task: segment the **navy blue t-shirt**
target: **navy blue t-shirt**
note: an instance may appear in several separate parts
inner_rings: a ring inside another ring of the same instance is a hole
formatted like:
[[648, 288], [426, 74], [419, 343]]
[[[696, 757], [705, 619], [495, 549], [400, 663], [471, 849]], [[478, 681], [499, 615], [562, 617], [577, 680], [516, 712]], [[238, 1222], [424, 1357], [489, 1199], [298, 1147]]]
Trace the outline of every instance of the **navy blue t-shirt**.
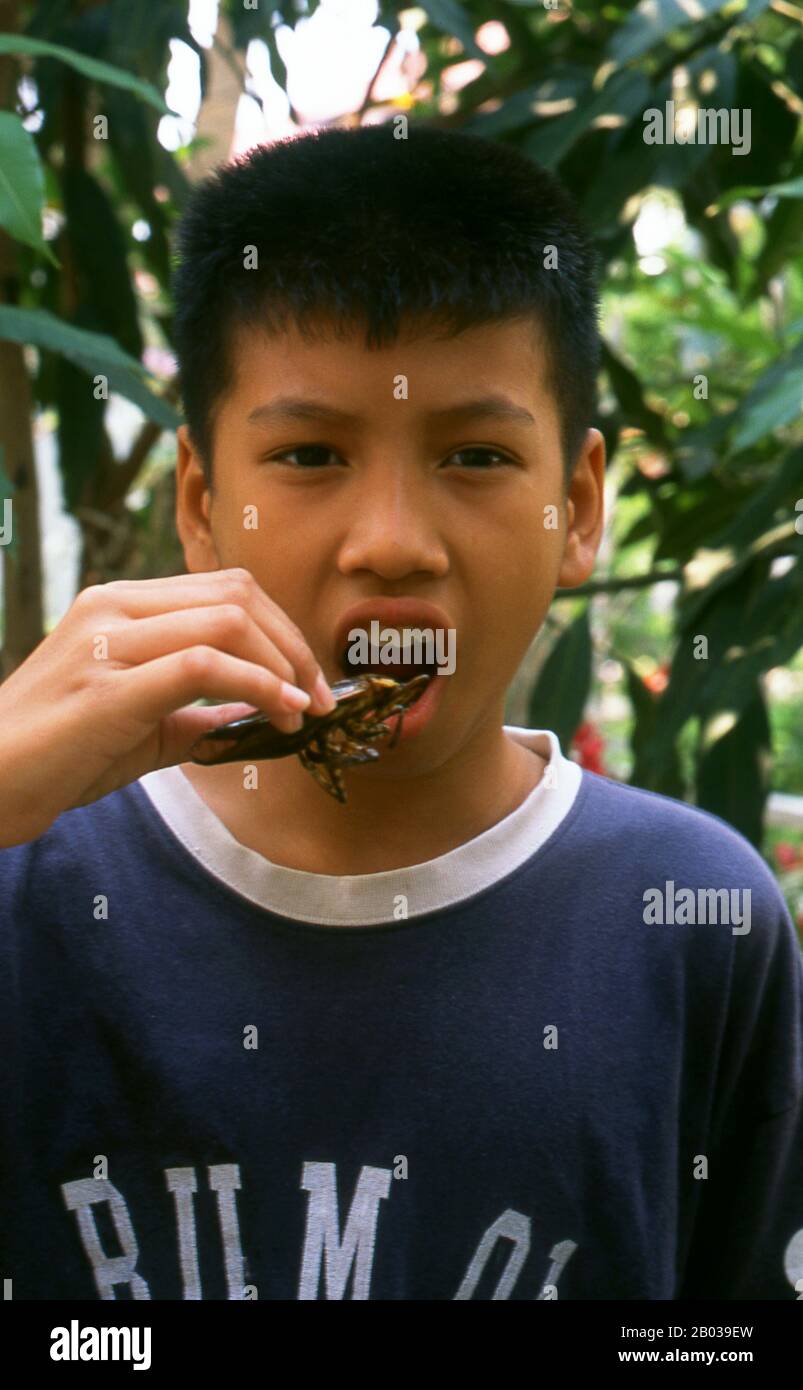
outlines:
[[773, 877], [751, 846], [722, 822], [677, 802], [583, 772], [562, 756], [553, 735], [507, 731], [550, 758], [545, 779], [514, 814], [447, 856], [397, 871], [338, 879], [275, 866], [234, 840], [177, 767], [62, 815], [37, 841], [0, 851], [0, 1271], [17, 1299], [794, 1299], [803, 1295], [803, 968], [798, 939]]

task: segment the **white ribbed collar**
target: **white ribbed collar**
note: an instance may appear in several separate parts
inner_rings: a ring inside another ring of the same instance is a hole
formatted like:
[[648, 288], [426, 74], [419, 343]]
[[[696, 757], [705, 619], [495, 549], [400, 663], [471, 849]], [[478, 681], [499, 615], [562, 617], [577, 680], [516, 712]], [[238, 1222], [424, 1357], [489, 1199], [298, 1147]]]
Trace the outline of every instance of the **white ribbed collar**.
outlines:
[[550, 838], [572, 807], [582, 780], [581, 768], [563, 755], [554, 732], [504, 726], [507, 735], [549, 760], [543, 778], [517, 809], [489, 829], [446, 854], [420, 864], [366, 875], [322, 875], [278, 865], [238, 841], [209, 807], [177, 765], [146, 774], [138, 781], [162, 819], [187, 851], [227, 888], [259, 907], [292, 920], [332, 926], [365, 926], [398, 920], [400, 899], [406, 899], [406, 917], [411, 918], [443, 909], [471, 897], [505, 877], [533, 855]]

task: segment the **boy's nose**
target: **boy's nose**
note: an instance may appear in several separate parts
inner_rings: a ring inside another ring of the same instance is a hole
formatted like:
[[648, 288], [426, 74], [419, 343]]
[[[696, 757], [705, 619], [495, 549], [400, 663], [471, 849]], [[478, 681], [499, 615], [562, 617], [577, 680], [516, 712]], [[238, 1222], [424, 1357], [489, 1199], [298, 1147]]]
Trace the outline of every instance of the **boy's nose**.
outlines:
[[431, 576], [442, 577], [449, 571], [449, 560], [434, 506], [424, 500], [415, 488], [390, 485], [388, 490], [371, 489], [362, 496], [340, 549], [338, 565], [341, 573], [346, 574], [359, 570], [370, 570], [387, 580], [400, 580], [415, 572], [425, 572]]

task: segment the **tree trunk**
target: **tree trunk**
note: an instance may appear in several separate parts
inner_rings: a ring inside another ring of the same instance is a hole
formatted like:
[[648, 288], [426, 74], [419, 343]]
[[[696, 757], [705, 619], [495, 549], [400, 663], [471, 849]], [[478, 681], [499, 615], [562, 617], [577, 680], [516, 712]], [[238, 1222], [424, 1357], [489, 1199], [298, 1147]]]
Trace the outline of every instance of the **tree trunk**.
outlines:
[[[230, 158], [234, 142], [237, 107], [243, 90], [243, 81], [239, 80], [219, 48], [214, 46], [206, 52], [207, 68], [207, 94], [199, 112], [196, 124], [196, 137], [210, 140], [210, 145], [195, 151], [187, 166], [187, 173], [193, 184], [209, 175], [216, 166]], [[225, 15], [220, 15], [216, 38], [232, 52], [233, 36], [231, 27]], [[245, 54], [241, 60], [245, 69]]]

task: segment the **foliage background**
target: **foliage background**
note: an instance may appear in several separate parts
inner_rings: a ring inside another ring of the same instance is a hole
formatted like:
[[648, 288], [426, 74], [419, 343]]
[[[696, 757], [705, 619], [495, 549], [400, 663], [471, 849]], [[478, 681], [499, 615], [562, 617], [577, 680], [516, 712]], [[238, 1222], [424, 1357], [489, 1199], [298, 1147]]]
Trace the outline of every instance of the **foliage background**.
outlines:
[[[407, 114], [514, 144], [561, 175], [594, 228], [605, 271], [601, 416], [609, 457], [609, 526], [599, 572], [586, 590], [560, 596], [511, 693], [511, 719], [554, 728], [593, 767], [696, 803], [725, 817], [766, 850], [767, 794], [803, 792], [803, 534], [803, 319], [803, 7], [788, 0], [565, 2], [558, 0], [428, 0], [416, 9], [382, 0], [375, 20], [388, 31], [382, 61], [359, 102], [337, 118], [346, 124]], [[188, 27], [187, 0], [52, 0], [46, 5], [0, 1], [0, 492], [14, 499], [14, 540], [3, 548], [5, 674], [31, 651], [45, 631], [33, 420], [55, 423], [64, 505], [82, 527], [79, 584], [182, 570], [172, 518], [172, 431], [180, 418], [173, 377], [169, 283], [170, 234], [193, 180], [228, 153], [232, 108], [204, 123], [224, 84], [243, 92], [248, 44], [263, 39], [276, 82], [288, 84], [277, 33], [303, 23], [319, 5], [223, 0], [214, 47], [202, 48]], [[696, 105], [751, 112], [752, 146], [739, 156], [727, 144], [645, 144], [644, 111], [672, 101], [692, 116]], [[202, 106], [197, 132], [174, 152], [159, 143], [172, 39], [194, 48], [200, 62]], [[122, 396], [141, 412], [125, 457], [114, 454], [109, 413]], [[94, 399], [92, 377], [108, 374], [112, 400]], [[391, 99], [380, 95], [393, 64], [400, 80]], [[401, 29], [419, 44], [398, 63]], [[107, 138], [97, 139], [96, 116], [108, 117]], [[708, 659], [696, 658], [701, 635], [708, 641]]]

